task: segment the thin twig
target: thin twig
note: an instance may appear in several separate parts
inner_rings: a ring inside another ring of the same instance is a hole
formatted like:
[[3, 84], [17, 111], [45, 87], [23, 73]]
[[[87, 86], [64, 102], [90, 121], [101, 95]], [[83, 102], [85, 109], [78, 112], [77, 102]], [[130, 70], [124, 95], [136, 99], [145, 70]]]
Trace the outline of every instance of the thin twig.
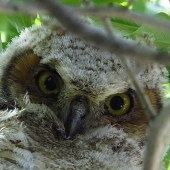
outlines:
[[132, 11], [125, 9], [127, 8], [114, 6], [112, 7], [97, 7], [79, 8], [74, 8], [74, 10], [77, 14], [86, 15], [93, 15], [99, 17], [113, 17], [127, 19], [132, 20], [138, 22], [136, 23], [146, 24], [153, 27], [164, 30], [165, 31], [170, 32], [170, 23], [166, 21], [162, 20], [159, 19], [145, 14], [136, 13]]
[[110, 18], [106, 17], [104, 18], [102, 18], [102, 20], [106, 30], [109, 34], [110, 35], [111, 35], [113, 39], [114, 37], [114, 33], [112, 25], [110, 21]]
[[4, 3], [4, 1], [2, 0], [0, 0], [0, 12], [3, 12], [7, 14], [7, 13], [9, 14], [22, 13], [27, 14], [31, 16], [35, 16], [38, 14], [36, 13], [43, 14], [47, 14], [49, 13], [47, 9], [46, 11], [46, 8], [42, 7], [39, 3], [35, 2], [19, 2], [11, 3], [13, 2], [8, 3]]
[[[136, 90], [136, 92], [141, 104], [142, 104], [143, 109], [145, 110], [145, 114], [146, 114], [149, 120], [151, 120], [155, 118], [156, 114], [152, 106], [148, 96], [147, 95], [141, 87], [138, 81], [135, 76], [134, 72], [132, 70], [129, 65], [126, 57], [124, 58], [123, 59], [120, 55], [121, 61], [126, 71], [134, 86]], [[113, 35], [113, 28], [109, 19], [107, 17], [107, 21], [103, 22], [106, 30], [109, 34], [111, 36], [114, 38]]]
[[[83, 8], [77, 7], [76, 7], [69, 8], [72, 9], [72, 13], [75, 13], [83, 15], [94, 15], [98, 17], [114, 17], [128, 19], [133, 20], [139, 23], [146, 24], [154, 27], [160, 29], [170, 32], [170, 23], [167, 22], [148, 15], [143, 14], [135, 13], [129, 10], [128, 11], [126, 7], [115, 6], [101, 7], [96, 7], [90, 3], [90, 5]], [[51, 13], [47, 10], [48, 7], [48, 10], [51, 3], [49, 0], [49, 4], [46, 8], [46, 6], [41, 6], [36, 2], [35, 1], [26, 3], [21, 2], [9, 3], [4, 3], [4, 1], [2, 0], [0, 0], [0, 10], [1, 12], [10, 13], [16, 13], [21, 12], [26, 13], [30, 15], [36, 15], [37, 13], [42, 14], [47, 14]], [[53, 2], [54, 4], [58, 6], [60, 4]], [[43, 0], [42, 2], [45, 3]]]
[[125, 58], [121, 60], [123, 64], [123, 65], [125, 68], [129, 77], [131, 80], [136, 90], [137, 95], [139, 99], [143, 109], [144, 109], [145, 113], [149, 120], [149, 121], [154, 119], [156, 116], [156, 112], [153, 108], [149, 98], [145, 91], [141, 87], [138, 81], [135, 77], [134, 73], [133, 72], [129, 67], [128, 63], [127, 58]]
[[170, 115], [169, 110], [170, 112], [170, 105], [168, 106], [163, 108], [163, 109], [159, 115], [155, 118], [155, 120], [150, 122], [148, 138], [147, 149], [144, 158], [144, 166], [143, 170], [160, 170], [161, 168], [160, 169], [161, 162], [165, 153], [165, 148], [167, 145], [167, 140], [169, 136], [170, 126]]

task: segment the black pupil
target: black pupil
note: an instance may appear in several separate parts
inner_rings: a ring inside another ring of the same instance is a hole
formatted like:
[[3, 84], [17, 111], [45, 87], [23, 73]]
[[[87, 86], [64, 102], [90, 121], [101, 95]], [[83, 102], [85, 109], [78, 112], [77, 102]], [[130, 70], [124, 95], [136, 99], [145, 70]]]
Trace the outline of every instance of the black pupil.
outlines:
[[123, 101], [122, 97], [118, 96], [113, 97], [110, 101], [110, 105], [112, 108], [112, 109], [116, 110], [120, 110], [124, 105], [124, 99]]
[[48, 90], [52, 91], [56, 89], [56, 84], [53, 78], [54, 77], [49, 76], [45, 81], [44, 84], [47, 90]]

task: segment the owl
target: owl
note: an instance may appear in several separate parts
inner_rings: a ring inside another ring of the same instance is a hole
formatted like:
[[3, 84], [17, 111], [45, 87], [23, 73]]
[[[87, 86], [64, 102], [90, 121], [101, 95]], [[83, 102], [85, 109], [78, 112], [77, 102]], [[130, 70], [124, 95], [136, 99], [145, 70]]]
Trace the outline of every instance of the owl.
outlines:
[[[33, 26], [22, 31], [19, 37], [14, 38], [5, 51], [1, 53], [0, 58], [0, 121], [0, 169], [5, 170], [89, 170], [93, 169], [100, 170], [142, 170], [143, 155], [147, 138], [146, 132], [148, 121], [146, 116], [137, 96], [136, 91], [118, 56], [107, 52], [71, 33], [67, 30], [58, 29], [54, 30], [43, 26]], [[142, 88], [144, 89], [149, 98], [154, 109], [158, 113], [163, 105], [163, 99], [162, 84], [167, 81], [167, 71], [164, 66], [154, 63], [149, 63], [139, 67], [137, 63], [129, 59], [129, 64]]]

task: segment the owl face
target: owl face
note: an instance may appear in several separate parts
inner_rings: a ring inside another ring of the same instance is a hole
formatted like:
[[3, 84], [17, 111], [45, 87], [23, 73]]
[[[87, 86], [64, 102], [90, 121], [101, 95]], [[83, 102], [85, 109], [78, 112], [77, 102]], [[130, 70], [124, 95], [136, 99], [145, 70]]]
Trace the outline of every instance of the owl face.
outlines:
[[[74, 163], [77, 168], [75, 152], [79, 155], [79, 163], [84, 166], [82, 162], [86, 157], [85, 150], [95, 150], [94, 154], [97, 152], [110, 156], [108, 161], [115, 153], [119, 153], [120, 161], [125, 160], [120, 151], [121, 145], [127, 148], [130, 143], [132, 150], [127, 156], [141, 155], [138, 150], [145, 144], [146, 136], [147, 119], [143, 110], [140, 104], [134, 88], [119, 59], [113, 54], [107, 53], [92, 45], [69, 33], [54, 32], [43, 27], [33, 27], [23, 31], [19, 38], [15, 38], [6, 51], [1, 56], [0, 71], [1, 81], [1, 87], [0, 91], [2, 98], [1, 104], [2, 108], [13, 108], [17, 107], [21, 110], [17, 115], [17, 127], [22, 121], [25, 126], [23, 131], [28, 139], [27, 147], [33, 148], [55, 162], [56, 167], [59, 165], [58, 160], [62, 158], [66, 161]], [[131, 67], [137, 72], [136, 77], [148, 95], [155, 110], [157, 112], [162, 108], [162, 101], [161, 86], [166, 80], [165, 76], [166, 72], [165, 67], [155, 64], [148, 64], [137, 70], [137, 66], [135, 62], [130, 61]], [[89, 154], [87, 163], [91, 159], [101, 159], [100, 156], [94, 157]], [[9, 119], [8, 128], [13, 127], [14, 122]], [[141, 161], [135, 159], [135, 166], [141, 164]], [[74, 162], [69, 159], [70, 155], [74, 155]], [[57, 146], [64, 154], [60, 156]], [[105, 146], [106, 150], [99, 149], [99, 146]], [[58, 152], [58, 157], [52, 152]], [[111, 169], [115, 166], [109, 165]], [[92, 168], [93, 163], [89, 166]], [[103, 162], [98, 160], [97, 162]], [[98, 149], [93, 148], [98, 147]]]

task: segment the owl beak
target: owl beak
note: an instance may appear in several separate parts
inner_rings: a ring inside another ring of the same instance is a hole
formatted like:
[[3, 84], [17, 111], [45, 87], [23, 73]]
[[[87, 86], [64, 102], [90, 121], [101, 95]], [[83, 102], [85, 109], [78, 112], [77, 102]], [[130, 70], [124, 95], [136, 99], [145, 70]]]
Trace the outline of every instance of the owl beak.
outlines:
[[85, 96], [78, 96], [71, 102], [70, 107], [70, 112], [68, 116], [67, 120], [64, 125], [65, 127], [66, 138], [68, 139], [72, 138], [78, 134], [79, 134], [83, 133], [84, 129], [84, 119], [87, 114], [89, 111], [89, 105], [88, 98]]

